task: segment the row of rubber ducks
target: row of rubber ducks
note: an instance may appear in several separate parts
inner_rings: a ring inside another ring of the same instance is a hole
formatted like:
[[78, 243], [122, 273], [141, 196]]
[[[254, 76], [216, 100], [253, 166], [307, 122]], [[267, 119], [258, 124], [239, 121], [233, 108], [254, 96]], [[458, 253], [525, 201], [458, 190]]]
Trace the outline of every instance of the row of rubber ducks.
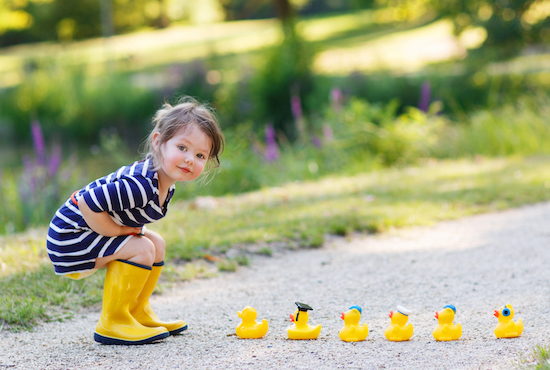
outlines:
[[[308, 325], [309, 316], [307, 311], [314, 310], [309, 305], [295, 301], [298, 308], [290, 317], [293, 324], [287, 328], [288, 339], [317, 339], [321, 331], [321, 325]], [[367, 338], [369, 330], [367, 324], [360, 324], [362, 310], [360, 306], [354, 305], [340, 315], [344, 322], [344, 326], [339, 332], [340, 339], [347, 342], [363, 341]], [[435, 317], [439, 322], [433, 333], [434, 338], [439, 341], [447, 341], [458, 340], [462, 334], [462, 327], [460, 323], [453, 324], [456, 308], [452, 305], [447, 305], [440, 311], [435, 311]], [[256, 321], [258, 311], [247, 305], [243, 311], [239, 311], [238, 316], [243, 320], [236, 329], [236, 334], [241, 338], [252, 339], [264, 337], [268, 330], [268, 322], [264, 318], [261, 323]], [[413, 327], [411, 323], [407, 323], [411, 311], [401, 306], [397, 306], [397, 312], [390, 311], [391, 322], [385, 333], [386, 338], [391, 341], [407, 341], [413, 336]], [[513, 322], [514, 311], [511, 305], [508, 304], [493, 313], [499, 321], [494, 331], [497, 338], [512, 338], [520, 336], [523, 331], [523, 324], [521, 319]]]

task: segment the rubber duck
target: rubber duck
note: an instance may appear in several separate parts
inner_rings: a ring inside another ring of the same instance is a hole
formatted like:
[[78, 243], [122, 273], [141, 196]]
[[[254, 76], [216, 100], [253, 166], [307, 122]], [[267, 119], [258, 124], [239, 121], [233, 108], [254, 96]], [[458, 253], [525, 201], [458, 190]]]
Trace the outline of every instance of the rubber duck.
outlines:
[[362, 341], [366, 339], [369, 332], [367, 324], [359, 325], [359, 322], [361, 318], [362, 310], [360, 306], [354, 305], [349, 308], [346, 312], [341, 314], [341, 318], [343, 319], [345, 324], [343, 328], [339, 332], [340, 339], [347, 342], [353, 342]]
[[254, 339], [261, 338], [267, 333], [268, 329], [268, 323], [266, 319], [263, 319], [261, 323], [255, 321], [257, 317], [257, 311], [253, 307], [247, 306], [241, 311], [238, 311], [238, 315], [243, 321], [238, 325], [236, 329], [236, 333], [240, 338], [247, 339]]
[[439, 323], [433, 332], [434, 338], [438, 341], [448, 341], [457, 340], [461, 337], [462, 333], [462, 328], [460, 323], [453, 324], [454, 317], [456, 312], [455, 306], [451, 305], [446, 305], [441, 312], [435, 312], [435, 318], [438, 319]]
[[401, 306], [397, 306], [397, 312], [391, 311], [389, 315], [391, 322], [390, 326], [386, 329], [385, 334], [386, 338], [391, 341], [404, 341], [408, 340], [412, 337], [413, 333], [413, 327], [411, 323], [407, 324], [408, 315], [413, 312]]
[[495, 334], [497, 338], [512, 338], [517, 337], [521, 335], [523, 331], [523, 323], [521, 319], [518, 319], [517, 322], [512, 321], [514, 315], [514, 311], [511, 305], [508, 304], [498, 310], [495, 310], [494, 315], [498, 318], [499, 322], [495, 329]]
[[321, 325], [313, 326], [308, 324], [309, 317], [308, 310], [314, 310], [309, 305], [299, 302], [295, 302], [298, 308], [295, 313], [290, 315], [290, 319], [294, 324], [287, 328], [288, 336], [289, 339], [296, 339], [300, 340], [315, 339], [319, 336], [321, 329]]

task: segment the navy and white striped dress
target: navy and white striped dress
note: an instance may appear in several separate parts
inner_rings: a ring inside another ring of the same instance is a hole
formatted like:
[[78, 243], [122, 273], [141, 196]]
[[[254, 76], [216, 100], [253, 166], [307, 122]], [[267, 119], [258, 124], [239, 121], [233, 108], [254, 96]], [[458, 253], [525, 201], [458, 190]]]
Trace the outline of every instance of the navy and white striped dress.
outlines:
[[[158, 174], [152, 170], [151, 159], [146, 159], [121, 168], [117, 171], [112, 173], [89, 184], [74, 195], [78, 202], [85, 201], [92, 211], [97, 212], [107, 211], [116, 224], [133, 227], [139, 227], [163, 218], [166, 214], [168, 206], [175, 190], [175, 186], [170, 187], [166, 200], [162, 206], [159, 203]], [[112, 237], [106, 237], [95, 232], [87, 225], [78, 207], [72, 200], [68, 199], [55, 214], [50, 224], [47, 239], [47, 248], [49, 256], [55, 268], [56, 274], [63, 275], [79, 272], [85, 272], [94, 269], [96, 258], [105, 257], [116, 253], [133, 236], [127, 235]]]

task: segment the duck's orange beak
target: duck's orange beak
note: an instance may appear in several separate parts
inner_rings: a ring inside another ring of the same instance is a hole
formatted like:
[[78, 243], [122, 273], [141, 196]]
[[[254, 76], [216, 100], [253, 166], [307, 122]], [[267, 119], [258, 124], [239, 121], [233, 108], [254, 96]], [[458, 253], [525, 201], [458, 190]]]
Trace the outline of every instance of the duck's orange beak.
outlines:
[[393, 314], [394, 314], [393, 311], [390, 311], [389, 317], [392, 318]]
[[342, 312], [340, 318], [341, 316], [341, 318], [343, 321], [345, 317], [345, 313], [343, 312]]
[[435, 318], [438, 319], [439, 314], [437, 310], [435, 313]]
[[295, 322], [293, 314], [290, 314], [290, 316], [291, 322]]
[[499, 316], [499, 312], [496, 310], [494, 310], [494, 316], [498, 318]]

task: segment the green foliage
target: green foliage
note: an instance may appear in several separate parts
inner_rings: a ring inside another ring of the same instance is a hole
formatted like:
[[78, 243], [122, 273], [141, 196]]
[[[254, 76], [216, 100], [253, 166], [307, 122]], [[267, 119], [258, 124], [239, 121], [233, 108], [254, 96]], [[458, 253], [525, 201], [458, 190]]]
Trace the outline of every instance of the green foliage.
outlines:
[[2, 113], [3, 124], [11, 127], [16, 141], [28, 140], [28, 124], [37, 117], [42, 124], [47, 136], [54, 133], [65, 141], [75, 143], [90, 143], [96, 141], [101, 130], [115, 128], [124, 137], [139, 141], [149, 130], [149, 121], [155, 110], [154, 97], [151, 91], [132, 84], [131, 76], [118, 74], [99, 77], [88, 76], [82, 69], [73, 70], [69, 67], [65, 68], [61, 65], [50, 65], [49, 67], [31, 72], [25, 82], [14, 88], [0, 92], [0, 106]]
[[439, 111], [438, 104], [432, 105], [432, 110], [427, 114], [415, 108], [409, 107], [406, 112], [396, 117], [398, 105], [395, 100], [385, 106], [377, 105], [372, 105], [367, 102], [356, 99], [352, 99], [349, 104], [333, 124], [337, 139], [335, 146], [353, 154], [368, 153], [385, 165], [402, 164], [413, 161], [419, 158], [430, 156], [441, 135], [442, 130], [446, 123], [444, 118], [438, 115]]
[[477, 154], [492, 156], [525, 155], [540, 153], [550, 153], [550, 143], [542, 139], [550, 136], [550, 126], [546, 118], [548, 114], [549, 99], [545, 94], [533, 97], [522, 96], [515, 104], [510, 103], [498, 108], [490, 110], [482, 110], [469, 114], [468, 122], [449, 126], [445, 134], [446, 138], [438, 150], [438, 156], [458, 157]]
[[258, 253], [261, 255], [269, 257], [272, 257], [273, 255], [273, 251], [272, 249], [267, 247], [264, 247], [260, 249]]
[[531, 370], [550, 370], [550, 347], [543, 345], [538, 345], [534, 347], [531, 355], [527, 358], [521, 357], [518, 365], [520, 369]]
[[493, 55], [506, 58], [516, 54], [526, 45], [542, 41], [546, 41], [550, 38], [547, 28], [550, 23], [550, 19], [547, 14], [539, 19], [541, 12], [531, 9], [537, 6], [536, 2], [532, 0], [527, 1], [523, 0], [488, 0], [484, 1], [474, 0], [429, 0], [433, 8], [441, 15], [450, 17], [454, 22], [458, 34], [468, 27], [475, 26], [480, 26], [485, 28], [487, 32], [487, 37], [480, 51], [486, 53], [488, 48]]
[[233, 272], [237, 270], [237, 264], [235, 261], [227, 259], [228, 260], [224, 259], [217, 264], [219, 271], [226, 272]]
[[234, 258], [234, 261], [240, 266], [248, 266], [250, 263], [250, 261], [246, 255], [242, 254]]
[[39, 165], [35, 163], [27, 165], [21, 170], [4, 170], [0, 179], [0, 227], [0, 234], [18, 232], [29, 228], [46, 224], [51, 220], [53, 213], [70, 195], [83, 179], [83, 174], [76, 166], [76, 159], [73, 155], [59, 170], [52, 170], [47, 164]]

